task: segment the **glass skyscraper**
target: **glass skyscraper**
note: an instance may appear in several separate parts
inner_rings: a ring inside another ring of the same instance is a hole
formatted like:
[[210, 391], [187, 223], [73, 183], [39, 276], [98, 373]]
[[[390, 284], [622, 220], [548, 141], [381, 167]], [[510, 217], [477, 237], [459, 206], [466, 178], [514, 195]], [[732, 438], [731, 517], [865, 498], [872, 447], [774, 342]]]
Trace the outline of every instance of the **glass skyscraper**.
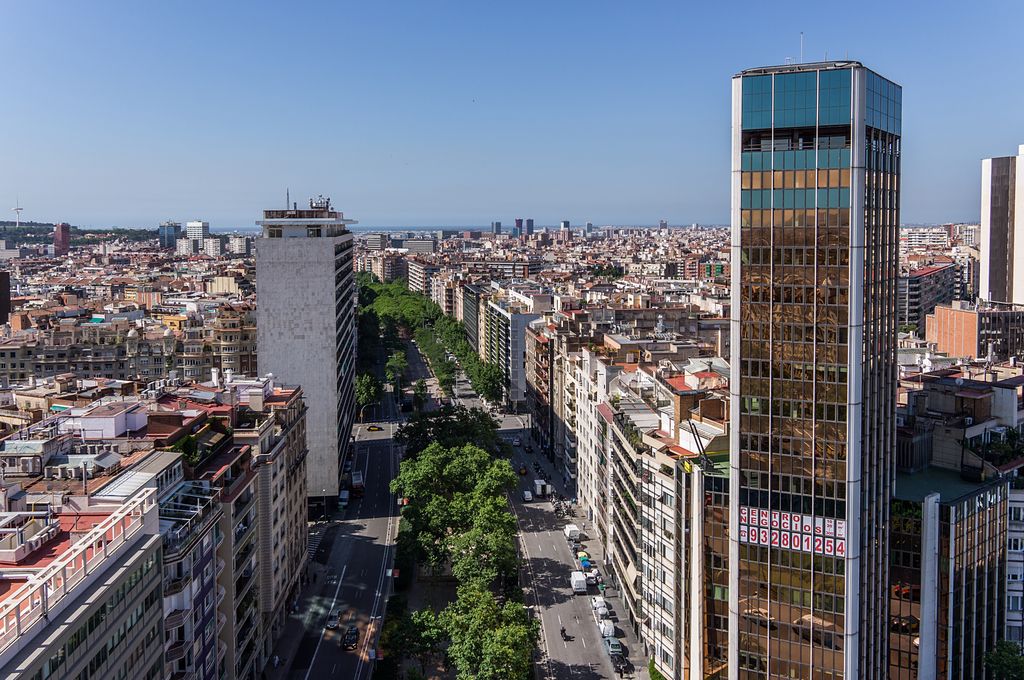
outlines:
[[882, 678], [887, 676], [888, 620], [888, 523], [894, 476], [896, 369], [895, 359], [900, 167], [901, 88], [856, 62], [842, 61], [750, 69], [733, 78], [731, 400], [729, 662], [730, 678]]

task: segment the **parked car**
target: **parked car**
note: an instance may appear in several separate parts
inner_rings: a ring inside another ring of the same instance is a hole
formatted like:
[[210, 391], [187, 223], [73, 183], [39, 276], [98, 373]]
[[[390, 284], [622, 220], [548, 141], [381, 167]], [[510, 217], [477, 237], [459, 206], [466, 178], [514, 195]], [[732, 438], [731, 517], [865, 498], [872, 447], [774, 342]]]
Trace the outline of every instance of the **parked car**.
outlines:
[[524, 490], [522, 493], [522, 497], [524, 502], [531, 502], [533, 499], [533, 494], [528, 490]]
[[520, 438], [519, 437], [515, 437], [512, 442], [513, 446], [517, 447], [521, 446], [522, 442]]
[[606, 651], [610, 655], [622, 655], [623, 649], [621, 644], [617, 638], [613, 637], [605, 637], [603, 640], [603, 645]]
[[604, 597], [598, 596], [592, 596], [591, 599], [591, 607], [596, 610], [600, 607], [606, 607], [607, 603]]
[[347, 650], [353, 650], [357, 647], [359, 639], [359, 632], [356, 625], [349, 625], [342, 640], [342, 647]]

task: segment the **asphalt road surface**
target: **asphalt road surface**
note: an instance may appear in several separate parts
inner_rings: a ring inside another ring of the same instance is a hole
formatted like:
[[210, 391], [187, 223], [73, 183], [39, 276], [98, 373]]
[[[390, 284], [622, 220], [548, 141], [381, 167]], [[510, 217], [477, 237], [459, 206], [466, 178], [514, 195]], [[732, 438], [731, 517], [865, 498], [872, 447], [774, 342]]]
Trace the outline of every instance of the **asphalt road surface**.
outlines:
[[[391, 438], [395, 426], [393, 422], [362, 423], [355, 429], [356, 445], [354, 469], [364, 471], [365, 493], [363, 498], [353, 498], [347, 509], [337, 511], [330, 526], [325, 530], [312, 560], [311, 573], [316, 579], [317, 596], [309, 600], [303, 619], [306, 632], [292, 664], [289, 680], [318, 680], [322, 678], [341, 678], [359, 680], [370, 677], [385, 605], [392, 588], [391, 572], [398, 521], [397, 504], [389, 489], [389, 482], [397, 472], [397, 459]], [[360, 640], [355, 650], [342, 649], [341, 642], [348, 625], [357, 625]], [[340, 625], [330, 630], [325, 628], [328, 615], [340, 613]], [[385, 406], [390, 416], [394, 411], [393, 406]]]

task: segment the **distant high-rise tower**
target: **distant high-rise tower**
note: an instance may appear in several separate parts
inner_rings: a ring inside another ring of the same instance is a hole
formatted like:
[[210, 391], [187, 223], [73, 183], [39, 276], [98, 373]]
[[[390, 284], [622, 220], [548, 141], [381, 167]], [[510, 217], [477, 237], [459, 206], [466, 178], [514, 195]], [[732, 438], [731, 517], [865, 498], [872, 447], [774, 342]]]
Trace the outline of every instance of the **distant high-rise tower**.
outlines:
[[[889, 517], [895, 471], [896, 333], [901, 151], [901, 88], [856, 62], [844, 61], [751, 69], [736, 75], [732, 83], [731, 389], [730, 562], [728, 663], [730, 678], [814, 678], [878, 680], [889, 677]], [[936, 640], [920, 639], [921, 659]]]
[[306, 468], [311, 510], [320, 514], [337, 499], [355, 411], [354, 388], [355, 360], [355, 292], [353, 262], [353, 237], [346, 226], [356, 223], [331, 207], [329, 198], [310, 199], [308, 209], [266, 209], [261, 221], [262, 235], [255, 242], [259, 303], [257, 307], [257, 339], [259, 374], [272, 373], [285, 383], [301, 385], [308, 409], [307, 430], [309, 456]]
[[565, 231], [569, 230], [570, 228], [570, 221], [568, 220], [564, 220], [560, 222], [560, 230]]
[[514, 223], [514, 228], [519, 234], [523, 233], [524, 222], [524, 218], [515, 218]]
[[1024, 304], [1024, 145], [1020, 145], [1018, 156], [983, 159], [982, 164], [980, 249], [980, 297], [986, 300]]
[[55, 224], [53, 236], [54, 254], [57, 258], [67, 255], [70, 249], [70, 224], [64, 222]]
[[526, 236], [532, 236], [534, 233], [534, 218], [527, 218], [525, 221], [525, 232], [524, 232]]
[[158, 232], [159, 244], [161, 248], [168, 249], [174, 249], [181, 234], [181, 226], [179, 222], [167, 221], [159, 225]]
[[186, 225], [186, 235], [188, 239], [202, 240], [210, 236], [210, 232], [209, 223], [204, 221], [189, 221]]
[[491, 228], [492, 234], [496, 235], [500, 235], [502, 232], [502, 225], [500, 221], [492, 221]]
[[7, 323], [11, 309], [11, 298], [10, 275], [10, 271], [0, 271], [0, 324]]

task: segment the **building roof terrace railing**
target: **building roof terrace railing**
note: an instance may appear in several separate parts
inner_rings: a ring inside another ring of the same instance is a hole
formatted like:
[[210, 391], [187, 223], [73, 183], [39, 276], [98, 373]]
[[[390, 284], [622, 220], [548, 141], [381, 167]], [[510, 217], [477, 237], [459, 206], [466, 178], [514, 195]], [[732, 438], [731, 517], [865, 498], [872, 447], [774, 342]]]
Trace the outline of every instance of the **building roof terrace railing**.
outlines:
[[4, 665], [13, 655], [30, 642], [30, 634], [37, 625], [45, 625], [51, 613], [55, 613], [69, 605], [81, 588], [93, 582], [141, 534], [147, 523], [154, 527], [157, 510], [156, 489], [147, 488], [140, 491], [135, 497], [115, 509], [105, 518], [55, 559], [36, 573], [4, 599], [0, 607], [0, 666]]

